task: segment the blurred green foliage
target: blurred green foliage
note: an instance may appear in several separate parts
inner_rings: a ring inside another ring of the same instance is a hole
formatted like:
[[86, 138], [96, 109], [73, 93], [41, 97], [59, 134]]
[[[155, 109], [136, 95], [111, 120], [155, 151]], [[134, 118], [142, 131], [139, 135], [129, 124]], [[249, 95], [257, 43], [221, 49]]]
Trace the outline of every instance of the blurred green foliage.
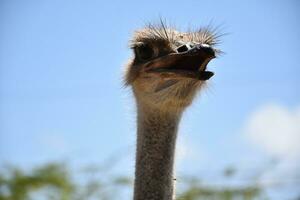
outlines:
[[177, 200], [249, 200], [266, 199], [268, 198], [263, 198], [263, 194], [261, 189], [257, 186], [248, 186], [222, 187], [210, 186], [199, 184], [194, 184], [194, 183], [188, 187], [187, 188], [182, 194], [177, 197]]
[[8, 165], [5, 169], [1, 170], [0, 177], [0, 200], [25, 200], [29, 199], [30, 193], [38, 190], [44, 187], [49, 187], [49, 189], [53, 189], [53, 192], [60, 193], [60, 200], [66, 200], [70, 199], [70, 194], [74, 191], [74, 186], [71, 180], [65, 167], [59, 164], [49, 164], [44, 166], [34, 169], [30, 172], [25, 173], [20, 169]]
[[[133, 182], [131, 178], [124, 176], [113, 176], [99, 168], [92, 166], [86, 168], [78, 174], [73, 172], [63, 164], [57, 163], [51, 163], [29, 170], [22, 170], [13, 166], [6, 166], [1, 168], [0, 173], [0, 200], [50, 200], [105, 200], [122, 199], [122, 195], [126, 194], [121, 192], [127, 189], [126, 200], [130, 196]], [[229, 187], [209, 186], [202, 184], [200, 180], [196, 178], [182, 178], [179, 185], [184, 185], [185, 190], [179, 189], [179, 193], [176, 200], [251, 200], [264, 199], [262, 189], [255, 185]], [[226, 178], [235, 175], [235, 168], [225, 169], [223, 174]]]

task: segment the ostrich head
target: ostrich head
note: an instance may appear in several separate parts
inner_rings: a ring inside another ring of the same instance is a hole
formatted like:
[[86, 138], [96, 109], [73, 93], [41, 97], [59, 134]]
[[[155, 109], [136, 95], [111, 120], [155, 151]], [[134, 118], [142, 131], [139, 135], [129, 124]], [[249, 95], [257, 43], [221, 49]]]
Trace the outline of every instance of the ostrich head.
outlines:
[[185, 32], [179, 32], [175, 29], [167, 28], [162, 22], [159, 26], [150, 25], [143, 29], [136, 31], [131, 42], [131, 47], [134, 53], [133, 57], [128, 64], [125, 76], [125, 81], [126, 85], [131, 85], [138, 104], [144, 107], [158, 109], [162, 111], [181, 111], [191, 103], [195, 95], [200, 89], [215, 73], [207, 70], [207, 65], [209, 61], [216, 57], [219, 51], [214, 47], [218, 42], [218, 36], [215, 31], [205, 28], [197, 31]]

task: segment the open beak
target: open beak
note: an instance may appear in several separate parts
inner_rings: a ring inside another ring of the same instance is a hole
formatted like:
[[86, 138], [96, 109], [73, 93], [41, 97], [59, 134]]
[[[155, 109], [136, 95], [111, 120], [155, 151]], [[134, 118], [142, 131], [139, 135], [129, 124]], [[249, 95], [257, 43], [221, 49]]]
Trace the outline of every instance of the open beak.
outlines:
[[196, 45], [188, 43], [177, 48], [176, 53], [172, 53], [162, 57], [157, 58], [145, 64], [144, 71], [150, 73], [158, 73], [164, 76], [169, 77], [177, 77], [194, 78], [200, 80], [207, 80], [211, 78], [214, 74], [214, 73], [206, 70], [206, 67], [210, 60], [216, 57], [215, 52], [213, 48], [206, 44], [196, 44]]

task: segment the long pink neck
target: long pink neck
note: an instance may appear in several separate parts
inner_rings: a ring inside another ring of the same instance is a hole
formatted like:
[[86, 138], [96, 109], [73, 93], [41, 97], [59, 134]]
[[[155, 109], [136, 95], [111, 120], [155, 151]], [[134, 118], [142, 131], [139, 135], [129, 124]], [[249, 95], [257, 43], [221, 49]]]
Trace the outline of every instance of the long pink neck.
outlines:
[[138, 108], [138, 119], [137, 139], [136, 162], [134, 193], [134, 200], [173, 200], [173, 173], [174, 157], [177, 133], [178, 125], [182, 114], [162, 113], [157, 110], [148, 111]]

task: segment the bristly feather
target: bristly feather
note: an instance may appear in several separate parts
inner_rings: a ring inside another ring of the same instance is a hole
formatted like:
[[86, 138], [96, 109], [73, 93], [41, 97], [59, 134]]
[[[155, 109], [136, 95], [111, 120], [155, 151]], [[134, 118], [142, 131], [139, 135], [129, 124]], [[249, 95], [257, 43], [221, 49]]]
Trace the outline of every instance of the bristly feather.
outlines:
[[146, 28], [136, 31], [134, 36], [132, 40], [131, 41], [131, 47], [134, 47], [137, 42], [145, 42], [150, 41], [148, 42], [160, 41], [164, 42], [173, 43], [175, 40], [175, 34], [178, 32], [173, 29], [169, 28], [166, 24], [161, 21], [161, 23], [159, 24], [149, 23], [144, 27]]
[[[130, 47], [135, 47], [135, 45], [139, 42], [150, 42], [159, 41], [167, 43], [173, 44], [178, 40], [180, 39], [179, 36], [184, 35], [188, 38], [189, 41], [192, 41], [200, 43], [205, 43], [214, 46], [218, 45], [220, 42], [220, 38], [226, 34], [221, 33], [218, 26], [215, 27], [210, 24], [206, 26], [195, 31], [190, 31], [181, 33], [177, 31], [172, 27], [168, 25], [167, 24], [166, 22], [161, 19], [160, 18], [160, 23], [149, 23], [144, 27], [147, 27], [143, 29], [135, 32], [135, 34], [132, 40], [131, 41]], [[222, 52], [217, 50], [218, 53]]]

